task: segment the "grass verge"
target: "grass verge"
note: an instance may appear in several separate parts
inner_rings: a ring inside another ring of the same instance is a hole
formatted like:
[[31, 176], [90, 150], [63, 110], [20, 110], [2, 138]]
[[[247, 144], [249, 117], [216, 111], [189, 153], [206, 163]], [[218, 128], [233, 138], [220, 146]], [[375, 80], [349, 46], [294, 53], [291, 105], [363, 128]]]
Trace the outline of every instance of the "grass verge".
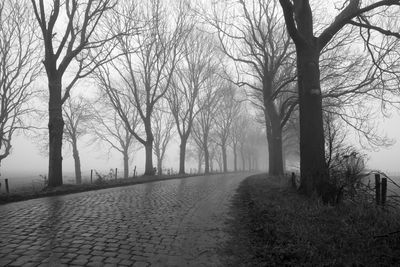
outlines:
[[386, 210], [369, 203], [360, 204], [348, 203], [333, 207], [321, 204], [319, 201], [301, 196], [278, 178], [268, 178], [265, 174], [252, 176], [242, 182], [233, 201], [231, 226], [232, 238], [226, 245], [226, 253], [233, 256], [230, 265], [235, 266], [400, 266], [400, 217], [398, 212], [394, 210]]

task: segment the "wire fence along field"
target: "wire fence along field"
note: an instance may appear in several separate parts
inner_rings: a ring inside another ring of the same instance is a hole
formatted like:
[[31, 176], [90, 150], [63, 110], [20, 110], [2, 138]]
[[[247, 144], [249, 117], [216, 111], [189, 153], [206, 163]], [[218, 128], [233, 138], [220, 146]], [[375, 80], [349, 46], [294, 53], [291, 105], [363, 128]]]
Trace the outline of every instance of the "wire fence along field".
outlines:
[[[31, 176], [17, 176], [8, 178], [4, 177], [0, 177], [0, 194], [17, 194], [42, 191], [47, 185], [48, 180], [46, 175], [42, 174], [41, 175]], [[82, 184], [102, 183], [118, 179], [119, 180], [123, 178], [123, 170], [117, 168], [101, 169], [97, 169], [85, 170], [81, 172], [82, 178]], [[63, 176], [63, 183], [66, 185], [76, 185], [75, 173], [65, 173]], [[144, 174], [144, 170], [133, 168], [135, 169], [130, 170], [129, 175], [129, 179], [134, 179]], [[163, 168], [162, 172], [163, 176], [173, 176], [178, 174], [177, 170], [170, 168]], [[188, 174], [197, 174], [197, 170], [191, 167]], [[7, 179], [7, 186], [6, 187], [6, 181]], [[6, 191], [8, 186], [8, 192]]]
[[[384, 198], [383, 202], [387, 202], [382, 204], [389, 206], [400, 207], [400, 176], [394, 175], [392, 176], [380, 171], [371, 171], [368, 176], [368, 186], [366, 187], [370, 194], [374, 195], [376, 200], [377, 197], [382, 199], [380, 201]], [[386, 184], [383, 188], [383, 179], [385, 179]], [[381, 193], [378, 192], [380, 188], [378, 188], [382, 186]], [[382, 196], [383, 193], [386, 196]]]

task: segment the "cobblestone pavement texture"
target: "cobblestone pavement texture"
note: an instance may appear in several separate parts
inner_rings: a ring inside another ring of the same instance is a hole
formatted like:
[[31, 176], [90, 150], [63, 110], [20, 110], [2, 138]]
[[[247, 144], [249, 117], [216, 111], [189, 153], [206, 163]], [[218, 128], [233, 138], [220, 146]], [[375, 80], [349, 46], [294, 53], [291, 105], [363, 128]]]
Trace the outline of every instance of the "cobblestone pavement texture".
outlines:
[[52, 197], [7, 204], [0, 206], [0, 266], [223, 266], [224, 262], [217, 252], [229, 235], [224, 231], [229, 210], [230, 200], [239, 184], [245, 178], [246, 174], [230, 174], [199, 177], [165, 181]]

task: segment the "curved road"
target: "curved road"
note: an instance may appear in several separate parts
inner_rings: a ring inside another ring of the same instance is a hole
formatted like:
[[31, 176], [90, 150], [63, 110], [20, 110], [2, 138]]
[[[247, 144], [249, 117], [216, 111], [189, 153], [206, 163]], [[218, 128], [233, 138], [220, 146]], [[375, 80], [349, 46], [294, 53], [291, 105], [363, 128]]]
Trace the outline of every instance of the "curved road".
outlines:
[[224, 229], [230, 205], [230, 200], [239, 184], [248, 175], [244, 174], [231, 174], [229, 175], [216, 175], [164, 181], [129, 186], [32, 200], [8, 204], [0, 206], [0, 266], [178, 266], [220, 266], [225, 264], [218, 255], [218, 249], [228, 237]]

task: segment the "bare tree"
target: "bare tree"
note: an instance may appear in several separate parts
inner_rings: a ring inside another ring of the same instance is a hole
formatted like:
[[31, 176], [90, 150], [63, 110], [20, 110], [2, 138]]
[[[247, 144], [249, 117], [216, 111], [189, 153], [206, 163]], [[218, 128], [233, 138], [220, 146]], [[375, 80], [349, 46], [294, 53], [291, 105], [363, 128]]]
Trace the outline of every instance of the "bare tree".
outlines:
[[322, 51], [346, 25], [354, 25], [362, 28], [366, 28], [370, 31], [376, 31], [386, 36], [393, 36], [399, 38], [400, 34], [384, 28], [385, 25], [376, 25], [369, 23], [377, 17], [381, 17], [384, 12], [399, 12], [400, 1], [396, 0], [369, 1], [363, 6], [359, 0], [345, 1], [334, 21], [327, 26], [316, 37], [314, 32], [313, 13], [309, 0], [294, 1], [288, 0], [279, 0], [282, 7], [288, 32], [295, 44], [297, 57], [298, 82], [300, 117], [300, 154], [301, 180], [300, 191], [309, 196], [316, 190], [320, 195], [324, 195], [328, 187], [328, 176], [325, 164], [325, 148], [322, 109], [322, 101], [320, 73], [320, 56]]
[[199, 113], [195, 120], [192, 134], [197, 143], [201, 144], [202, 148], [204, 152], [205, 170], [205, 174], [208, 174], [210, 171], [210, 162], [211, 160], [209, 151], [210, 139], [210, 135], [212, 130], [215, 125], [215, 116], [218, 109], [220, 95], [218, 92], [219, 87], [222, 83], [219, 77], [214, 77], [207, 80], [207, 85], [198, 100], [198, 104], [200, 109]]
[[[101, 27], [102, 18], [113, 8], [116, 3], [114, 0], [88, 0], [83, 3], [77, 0], [68, 0], [64, 1], [56, 0], [51, 1], [51, 4], [45, 4], [43, 0], [31, 0], [34, 13], [39, 27], [42, 33], [44, 48], [44, 58], [43, 62], [46, 72], [48, 80], [49, 98], [49, 169], [48, 178], [50, 187], [58, 186], [62, 185], [62, 146], [64, 123], [62, 112], [62, 106], [69, 96], [71, 90], [74, 85], [79, 79], [89, 75], [91, 72], [109, 58], [103, 52], [107, 42], [113, 39], [116, 35], [101, 28], [101, 36], [96, 30]], [[63, 85], [63, 79], [67, 70], [70, 65], [75, 65], [74, 73], [68, 83]], [[85, 60], [90, 56], [92, 60]], [[93, 55], [95, 49], [98, 51]]]
[[162, 106], [162, 101], [160, 101], [158, 107], [156, 107], [154, 111], [153, 122], [154, 141], [154, 145], [153, 149], [157, 159], [157, 167], [158, 175], [162, 175], [163, 161], [165, 157], [165, 153], [168, 145], [174, 133], [174, 119], [171, 113], [167, 110], [166, 105]]
[[218, 111], [216, 114], [215, 119], [214, 136], [215, 134], [214, 142], [220, 146], [221, 150], [222, 161], [223, 171], [226, 172], [228, 171], [227, 164], [227, 148], [231, 139], [230, 139], [233, 121], [236, 119], [238, 114], [240, 110], [240, 102], [235, 99], [235, 95], [236, 91], [232, 84], [227, 83], [219, 90], [221, 95], [218, 107]]
[[[233, 152], [234, 162], [234, 172], [238, 171], [238, 149], [239, 151], [242, 145], [242, 140], [245, 140], [246, 131], [248, 127], [248, 122], [249, 118], [245, 115], [243, 110], [237, 114], [237, 115], [233, 121], [232, 126], [230, 138]], [[242, 170], [244, 170], [244, 166], [245, 164], [243, 160], [242, 163]], [[242, 160], [244, 159], [244, 156], [242, 152]]]
[[[269, 174], [274, 175], [283, 175], [282, 132], [286, 123], [297, 104], [297, 96], [289, 85], [295, 80], [293, 50], [289, 37], [286, 32], [277, 0], [255, 1], [240, 0], [237, 5], [224, 4], [220, 15], [216, 10], [211, 23], [217, 30], [223, 52], [235, 63], [237, 78], [231, 80], [238, 85], [250, 88], [249, 95], [253, 104], [264, 112], [264, 121], [267, 131], [269, 158]], [[221, 10], [221, 5], [216, 6]]]
[[139, 33], [128, 34], [118, 39], [118, 43], [115, 49], [122, 56], [104, 67], [97, 74], [97, 78], [121, 118], [128, 127], [130, 125], [129, 116], [121, 107], [121, 103], [129, 103], [136, 108], [144, 128], [144, 134], [138, 133], [136, 129], [129, 127], [132, 134], [145, 148], [146, 157], [145, 170], [145, 175], [153, 175], [153, 147], [154, 137], [152, 125], [152, 117], [157, 102], [162, 99], [170, 87], [172, 76], [181, 52], [181, 44], [187, 32], [187, 19], [182, 9], [178, 9], [178, 14], [169, 20], [167, 7], [159, 0], [141, 3], [139, 12], [132, 12], [134, 4], [127, 0], [121, 13], [110, 21], [110, 28], [116, 27], [113, 22], [120, 20], [121, 31], [125, 31], [125, 27], [131, 27], [141, 21], [145, 22]]
[[69, 142], [72, 148], [72, 152], [74, 160], [75, 172], [76, 184], [82, 184], [81, 165], [78, 147], [78, 139], [89, 132], [87, 129], [90, 120], [93, 116], [92, 109], [91, 111], [87, 101], [81, 96], [73, 99], [69, 97], [66, 102], [63, 106], [63, 114], [65, 118], [65, 122], [64, 135], [65, 140]]
[[12, 138], [16, 130], [30, 128], [23, 121], [24, 116], [32, 111], [28, 104], [34, 93], [32, 84], [38, 75], [40, 70], [40, 62], [36, 55], [36, 51], [40, 49], [35, 39], [36, 30], [32, 25], [34, 19], [30, 14], [27, 8], [28, 1], [17, 1], [5, 0], [0, 3], [0, 102], [0, 162], [10, 154], [12, 146]]
[[202, 167], [204, 159], [204, 151], [202, 146], [200, 142], [196, 142], [198, 141], [194, 138], [197, 136], [193, 135], [192, 136], [192, 137], [189, 141], [188, 154], [188, 158], [192, 158], [196, 160], [197, 162], [197, 173], [199, 173], [199, 175], [202, 171]]
[[[107, 97], [102, 97], [97, 101], [97, 105], [95, 105], [94, 110], [95, 116], [93, 116], [91, 128], [94, 135], [95, 141], [105, 143], [112, 149], [121, 153], [123, 160], [123, 165], [124, 171], [123, 175], [125, 179], [129, 177], [129, 162], [135, 148], [135, 139], [128, 128], [125, 122], [120, 117], [115, 109], [108, 101]], [[135, 128], [139, 128], [139, 120], [138, 115], [133, 106], [124, 105], [125, 114], [131, 114], [129, 127]]]
[[215, 57], [215, 48], [212, 42], [210, 42], [210, 35], [203, 32], [197, 29], [193, 29], [185, 44], [185, 49], [183, 59], [177, 66], [172, 82], [171, 90], [168, 92], [167, 97], [172, 113], [174, 117], [177, 129], [180, 139], [180, 151], [179, 174], [185, 174], [185, 162], [186, 146], [191, 132], [194, 119], [199, 111], [198, 106], [196, 106], [196, 102], [199, 95], [199, 91], [203, 89], [214, 70], [216, 62]]

